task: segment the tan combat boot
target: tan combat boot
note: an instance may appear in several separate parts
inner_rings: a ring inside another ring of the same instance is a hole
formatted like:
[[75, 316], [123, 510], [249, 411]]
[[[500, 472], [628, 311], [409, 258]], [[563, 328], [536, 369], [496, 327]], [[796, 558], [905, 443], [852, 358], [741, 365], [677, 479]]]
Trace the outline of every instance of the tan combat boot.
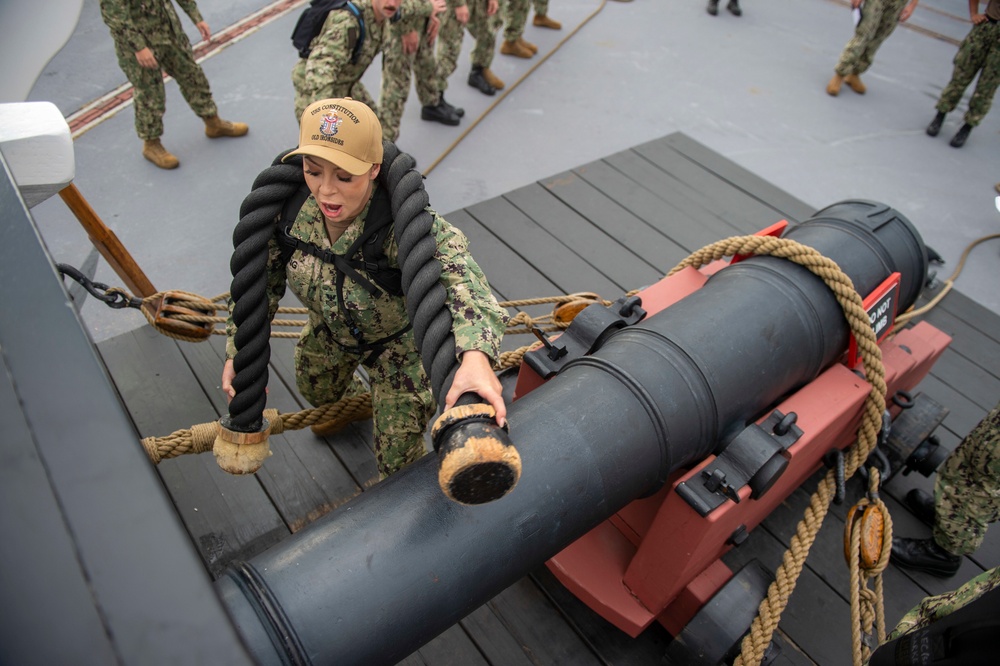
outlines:
[[533, 57], [534, 53], [529, 49], [523, 46], [517, 41], [504, 41], [501, 45], [499, 53], [527, 59]]
[[530, 50], [532, 54], [538, 53], [538, 47], [532, 43], [528, 42], [521, 37], [516, 40], [521, 46]]
[[165, 169], [173, 169], [179, 167], [179, 160], [162, 146], [159, 138], [145, 141], [142, 153], [145, 158], [160, 168]]
[[560, 22], [551, 19], [545, 15], [535, 13], [533, 20], [533, 25], [537, 27], [541, 27], [556, 30], [560, 30], [562, 26]]
[[858, 75], [855, 74], [851, 74], [844, 77], [844, 81], [856, 94], [865, 94], [866, 90], [866, 86], [863, 83]]
[[240, 122], [231, 122], [220, 118], [216, 115], [214, 116], [203, 118], [205, 125], [205, 133], [209, 138], [230, 137], [239, 137], [247, 134], [248, 130], [248, 125]]
[[836, 96], [840, 93], [841, 86], [844, 81], [844, 77], [836, 73], [835, 73], [829, 82], [826, 88], [827, 93], [832, 96]]
[[482, 72], [483, 76], [488, 83], [498, 90], [505, 88], [505, 83], [500, 79], [488, 68], [484, 68]]

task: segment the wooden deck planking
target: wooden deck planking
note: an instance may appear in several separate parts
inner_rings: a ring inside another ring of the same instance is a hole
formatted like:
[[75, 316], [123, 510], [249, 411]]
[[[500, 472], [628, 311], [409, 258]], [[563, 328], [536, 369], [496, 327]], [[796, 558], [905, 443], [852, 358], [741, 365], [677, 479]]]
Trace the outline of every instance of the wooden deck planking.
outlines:
[[[653, 281], [695, 249], [728, 236], [753, 233], [783, 218], [795, 223], [807, 219], [816, 210], [687, 137], [675, 134], [573, 169], [445, 216], [468, 235], [472, 250], [500, 299], [512, 300], [589, 290], [611, 300]], [[255, 477], [235, 478], [220, 472], [211, 456], [187, 456], [161, 463], [158, 470], [212, 576], [218, 576], [232, 560], [253, 556], [376, 482], [370, 424], [354, 424], [323, 440], [304, 430], [273, 437], [274, 455]], [[660, 663], [669, 637], [657, 624], [633, 640], [585, 607], [543, 568], [518, 582], [402, 662], [407, 664]], [[104, 342], [98, 347], [141, 435], [160, 435], [201, 422], [216, 420], [226, 407], [217, 383], [224, 353], [221, 338], [199, 345], [174, 342], [145, 329]], [[952, 449], [1000, 397], [1000, 318], [955, 291], [925, 317], [956, 340], [919, 388], [952, 410], [939, 432], [943, 445]], [[841, 537], [846, 506], [831, 509], [775, 638], [783, 650], [778, 664], [843, 663], [849, 658], [848, 601]], [[890, 625], [924, 595], [948, 590], [984, 568], [1000, 563], [1000, 531], [992, 530], [978, 556], [966, 559], [958, 576], [945, 581], [889, 567], [886, 620]], [[808, 500], [807, 490], [799, 490], [725, 559], [733, 567], [755, 557], [775, 569]], [[291, 340], [273, 343], [269, 404], [284, 413], [308, 407], [294, 388]], [[900, 534], [927, 531], [900, 503], [910, 487], [932, 488], [933, 480], [915, 475], [893, 478], [885, 492]], [[503, 348], [513, 349], [533, 341], [530, 336], [510, 336]], [[534, 316], [552, 309], [547, 305], [522, 308]], [[851, 489], [859, 498], [862, 487], [854, 481]]]

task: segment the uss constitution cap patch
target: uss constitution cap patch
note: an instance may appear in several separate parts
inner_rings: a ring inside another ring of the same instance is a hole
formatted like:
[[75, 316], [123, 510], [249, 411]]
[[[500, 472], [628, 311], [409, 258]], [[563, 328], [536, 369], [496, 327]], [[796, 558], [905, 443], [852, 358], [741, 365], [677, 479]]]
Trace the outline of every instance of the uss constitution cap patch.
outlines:
[[337, 98], [317, 101], [308, 106], [300, 118], [300, 136], [298, 148], [286, 155], [283, 161], [294, 155], [308, 155], [324, 159], [354, 175], [361, 175], [367, 172], [373, 164], [382, 163], [383, 155], [381, 124], [371, 108], [359, 101], [348, 98]]

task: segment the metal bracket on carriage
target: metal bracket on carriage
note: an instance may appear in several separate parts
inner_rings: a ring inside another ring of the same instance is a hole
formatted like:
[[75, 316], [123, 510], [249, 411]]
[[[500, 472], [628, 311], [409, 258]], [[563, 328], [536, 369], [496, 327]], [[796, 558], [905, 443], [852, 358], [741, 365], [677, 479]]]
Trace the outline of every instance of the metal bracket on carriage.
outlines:
[[677, 493], [702, 516], [706, 516], [725, 502], [727, 498], [736, 503], [740, 502], [739, 490], [748, 484], [751, 489], [750, 499], [757, 499], [767, 492], [788, 466], [789, 455], [786, 450], [802, 436], [802, 430], [795, 425], [796, 415], [793, 411], [786, 416], [776, 409], [760, 424], [753, 423], [744, 428], [701, 473], [702, 484], [692, 481], [677, 484]]
[[542, 379], [548, 379], [559, 372], [569, 361], [586, 355], [599, 348], [607, 336], [616, 330], [637, 323], [643, 319], [647, 313], [641, 306], [641, 299], [635, 295], [620, 298], [608, 307], [596, 303], [588, 306], [576, 314], [568, 328], [555, 338], [548, 337], [539, 328], [534, 328], [533, 332], [542, 343], [543, 347], [527, 352], [524, 356], [524, 360]]

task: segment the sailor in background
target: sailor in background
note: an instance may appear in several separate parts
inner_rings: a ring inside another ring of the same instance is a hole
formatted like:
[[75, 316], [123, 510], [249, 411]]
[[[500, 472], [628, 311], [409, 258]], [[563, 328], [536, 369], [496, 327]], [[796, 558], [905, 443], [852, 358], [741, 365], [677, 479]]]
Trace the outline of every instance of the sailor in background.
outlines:
[[489, 69], [496, 49], [496, 36], [502, 24], [498, 0], [448, 0], [449, 13], [453, 14], [454, 22], [450, 17], [442, 23], [437, 54], [439, 81], [446, 81], [456, 69], [465, 29], [467, 29], [476, 42], [471, 55], [472, 66], [468, 79], [468, 84], [486, 95], [493, 95], [506, 84]]
[[989, 0], [983, 13], [979, 14], [980, 0], [969, 0], [969, 14], [973, 26], [961, 44], [955, 57], [952, 77], [942, 92], [936, 107], [937, 113], [925, 131], [929, 136], [937, 136], [947, 113], [956, 108], [966, 89], [978, 74], [979, 78], [974, 91], [968, 102], [968, 109], [964, 117], [964, 123], [950, 142], [951, 147], [959, 148], [964, 145], [972, 129], [982, 121], [990, 110], [994, 96], [1000, 83], [1000, 0]]
[[[322, 99], [341, 97], [351, 97], [364, 103], [378, 113], [378, 107], [370, 94], [360, 80], [376, 55], [383, 51], [389, 39], [390, 20], [400, 8], [400, 0], [353, 0], [353, 4], [360, 12], [360, 19], [347, 9], [336, 9], [329, 12], [318, 35], [313, 39], [307, 57], [300, 58], [292, 69], [292, 81], [295, 91], [295, 115], [297, 121], [310, 103]], [[359, 40], [363, 40], [356, 56], [355, 49]], [[363, 22], [364, 34], [360, 27]]]
[[[205, 122], [205, 133], [210, 138], [244, 136], [248, 130], [247, 124], [220, 120], [206, 76], [195, 60], [190, 41], [184, 31], [170, 0], [100, 0], [101, 17], [110, 30], [119, 64], [134, 90], [135, 127], [139, 138], [144, 141], [143, 156], [160, 168], [173, 169], [179, 165], [179, 160], [162, 146], [163, 120], [165, 109], [165, 90], [162, 71], [176, 79], [188, 105]], [[195, 24], [203, 39], [210, 40], [211, 32], [193, 0], [176, 0], [180, 6]]]
[[437, 122], [451, 126], [458, 126], [465, 111], [445, 102], [437, 78], [436, 41], [440, 27], [440, 15], [447, 9], [445, 0], [405, 0], [402, 9], [402, 18], [391, 27], [389, 40], [384, 49], [382, 75], [379, 105], [384, 139], [397, 142], [402, 115], [413, 77], [422, 108], [421, 115], [422, 120]]
[[844, 82], [859, 95], [867, 91], [859, 76], [870, 68], [876, 53], [882, 44], [892, 33], [898, 24], [907, 20], [912, 14], [920, 0], [851, 0], [852, 8], [861, 10], [861, 18], [856, 26], [854, 35], [845, 46], [835, 69], [835, 73], [826, 87], [827, 94], [837, 97]]
[[1000, 519], [1000, 403], [963, 439], [949, 456], [937, 475], [933, 497], [916, 489], [909, 492], [906, 499], [918, 516], [933, 526], [932, 538], [918, 539], [893, 537], [892, 560], [895, 564], [941, 577], [950, 577], [957, 573], [963, 556], [975, 552], [982, 544], [989, 524]]
[[[532, 58], [537, 52], [537, 46], [525, 40], [523, 34], [531, 4], [531, 0], [508, 0], [503, 10], [504, 28], [504, 39], [500, 48], [501, 54], [524, 58]], [[532, 25], [555, 30], [561, 30], [561, 24], [547, 16], [548, 6], [548, 0], [533, 0], [535, 14]]]

